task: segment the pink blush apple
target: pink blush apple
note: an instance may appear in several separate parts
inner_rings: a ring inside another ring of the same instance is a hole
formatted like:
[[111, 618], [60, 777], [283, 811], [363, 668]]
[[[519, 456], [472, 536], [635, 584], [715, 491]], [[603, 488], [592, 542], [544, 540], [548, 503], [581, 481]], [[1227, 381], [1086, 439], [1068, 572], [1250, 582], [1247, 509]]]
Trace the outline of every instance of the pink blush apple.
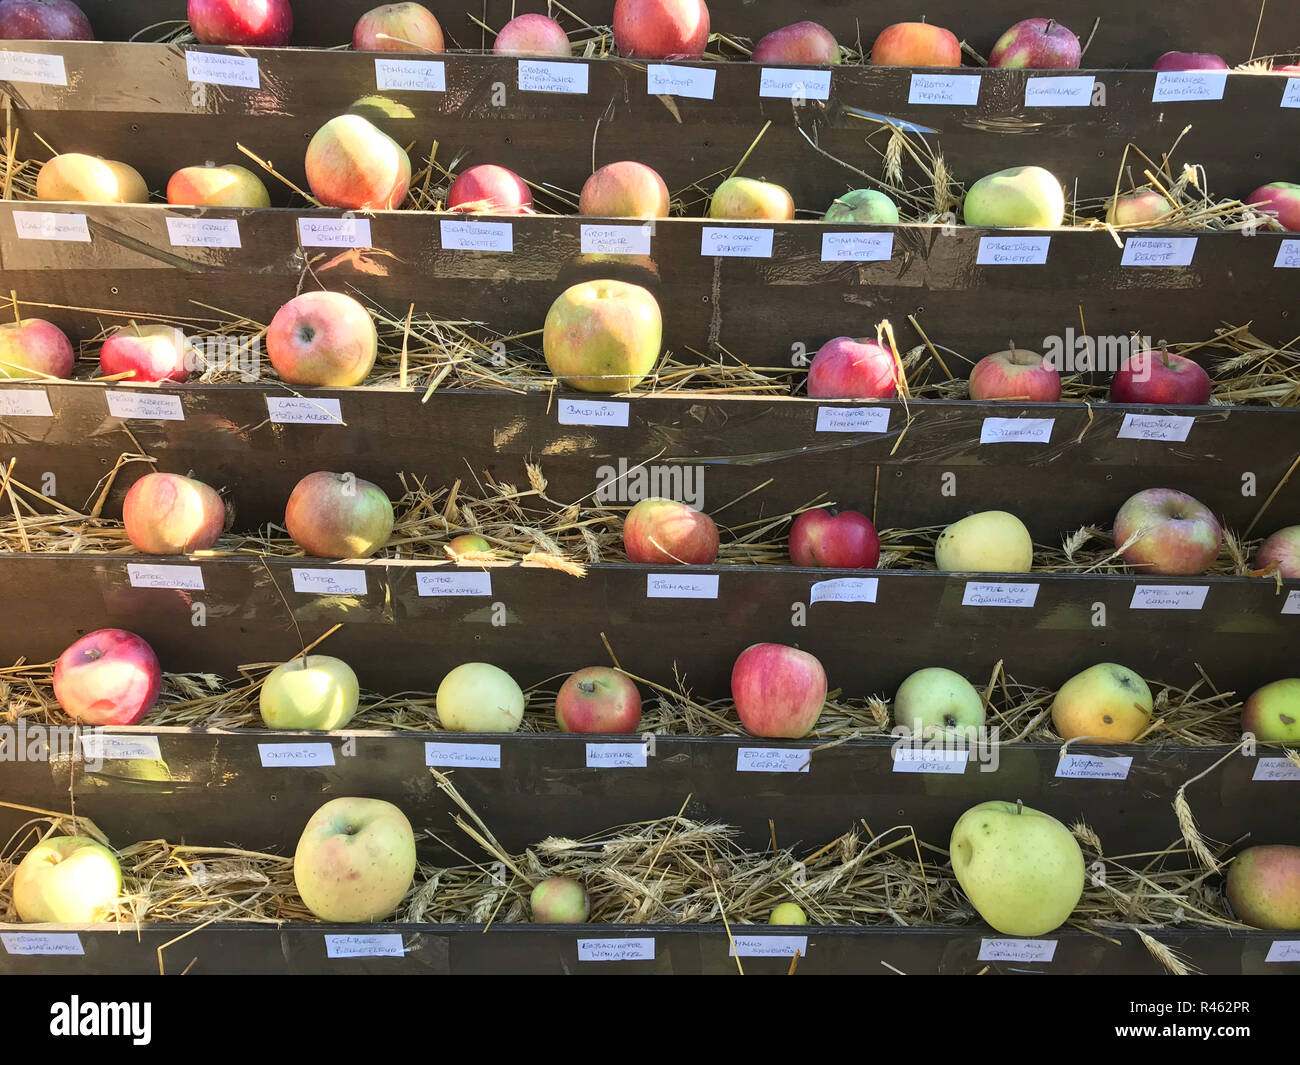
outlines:
[[642, 707], [641, 696], [634, 682], [622, 672], [606, 667], [590, 667], [574, 672], [564, 683], [556, 697], [556, 719], [562, 731], [568, 733], [628, 734], [636, 732], [640, 723]]
[[1218, 557], [1222, 543], [1222, 528], [1211, 510], [1190, 495], [1175, 490], [1155, 488], [1138, 492], [1125, 502], [1116, 516], [1113, 533], [1116, 549], [1124, 548], [1122, 556], [1126, 563], [1143, 573], [1162, 575], [1200, 575], [1205, 573]]
[[497, 35], [493, 47], [494, 54], [500, 56], [542, 56], [569, 57], [572, 53], [567, 33], [553, 18], [537, 13], [527, 13], [515, 17], [505, 24]]
[[1274, 215], [1285, 230], [1292, 232], [1300, 232], [1300, 183], [1280, 181], [1262, 186], [1251, 193], [1246, 199], [1246, 203], [1260, 208], [1262, 212]]
[[717, 526], [709, 516], [682, 503], [662, 498], [651, 498], [639, 502], [632, 507], [624, 521], [623, 536], [625, 550], [631, 562], [646, 564], [669, 564], [708, 565], [716, 561], [719, 543]]
[[1056, 402], [1061, 398], [1061, 376], [1045, 356], [1023, 349], [1014, 349], [996, 353], [981, 359], [972, 370], [969, 383], [971, 400], [983, 401]]
[[53, 675], [54, 693], [60, 705], [74, 720], [86, 725], [130, 725], [139, 721], [156, 703], [161, 688], [161, 669], [156, 654], [147, 642], [135, 634], [119, 629], [104, 629], [90, 633], [70, 645], [59, 657]]
[[62, 330], [46, 320], [34, 318], [0, 324], [0, 380], [45, 376], [67, 379], [72, 374], [75, 357], [70, 340]]
[[219, 494], [211, 487], [197, 480], [170, 473], [151, 473], [136, 481], [126, 495], [123, 506], [123, 521], [129, 540], [141, 552], [158, 555], [183, 554], [211, 548], [220, 536], [226, 520], [226, 510]]
[[731, 691], [741, 723], [753, 735], [768, 738], [800, 738], [807, 735], [816, 724], [824, 705], [828, 689], [825, 671], [817, 657], [798, 649], [778, 644], [764, 643], [752, 645], [739, 655], [733, 667], [731, 679]]
[[181, 329], [162, 325], [137, 326], [133, 324], [120, 328], [103, 342], [100, 355], [101, 371], [106, 377], [126, 373], [131, 375], [124, 380], [135, 382], [184, 382], [189, 376], [184, 338]]
[[880, 547], [878, 533], [869, 518], [856, 511], [832, 512], [824, 508], [804, 512], [795, 519], [789, 535], [789, 554], [795, 566], [847, 569], [873, 569], [879, 561]]
[[1261, 545], [1257, 552], [1254, 565], [1258, 569], [1276, 573], [1284, 579], [1300, 579], [1300, 524], [1279, 530], [1267, 538]]
[[813, 398], [875, 399], [892, 399], [898, 392], [897, 366], [891, 349], [874, 340], [837, 337], [824, 344], [816, 353], [809, 368], [808, 381], [808, 395]]
[[616, 45], [621, 56], [643, 59], [695, 59], [702, 55], [709, 40], [710, 28], [710, 14], [704, 0], [615, 0], [612, 23]]

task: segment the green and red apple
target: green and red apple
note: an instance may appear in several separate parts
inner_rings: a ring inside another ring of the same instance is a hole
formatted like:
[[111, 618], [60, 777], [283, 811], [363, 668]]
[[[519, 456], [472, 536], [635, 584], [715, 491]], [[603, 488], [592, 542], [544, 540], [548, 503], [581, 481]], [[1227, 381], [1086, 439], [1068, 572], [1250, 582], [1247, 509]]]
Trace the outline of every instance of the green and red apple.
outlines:
[[554, 19], [539, 13], [524, 13], [509, 20], [496, 35], [492, 52], [499, 56], [517, 56], [521, 57], [538, 56], [569, 57], [571, 53], [571, 45], [565, 30]]
[[1226, 894], [1236, 916], [1244, 923], [1260, 929], [1290, 931], [1300, 930], [1300, 847], [1287, 845], [1262, 845], [1246, 848], [1229, 865], [1225, 880]]
[[368, 923], [380, 921], [394, 912], [413, 882], [416, 865], [416, 850], [412, 825], [400, 809], [387, 801], [370, 798], [342, 797], [327, 802], [312, 815], [297, 844], [293, 862], [294, 882], [305, 906], [323, 922]]
[[136, 383], [157, 382], [182, 382], [188, 379], [190, 371], [185, 337], [180, 329], [160, 324], [141, 326], [132, 323], [118, 328], [104, 340], [100, 353], [100, 369], [105, 376], [129, 374], [125, 379]]
[[1052, 19], [1030, 18], [1016, 23], [999, 38], [989, 56], [988, 65], [995, 68], [1026, 69], [1076, 69], [1080, 66], [1082, 50], [1080, 40], [1071, 30]]
[[445, 47], [443, 31], [436, 17], [423, 5], [411, 1], [381, 5], [363, 14], [355, 24], [352, 40], [352, 49], [359, 51], [377, 51], [419, 53], [442, 53]]
[[622, 526], [624, 547], [630, 562], [645, 564], [709, 565], [716, 561], [719, 545], [718, 527], [708, 515], [683, 503], [659, 497], [638, 501], [629, 511]]
[[71, 342], [62, 330], [44, 319], [29, 318], [8, 322], [0, 322], [0, 379], [19, 379], [37, 377], [68, 378], [74, 369], [75, 355]]
[[148, 187], [140, 173], [128, 164], [79, 153], [69, 153], [55, 156], [42, 165], [37, 175], [36, 186], [37, 199], [43, 201], [65, 201], [108, 204], [147, 203], [149, 199]]
[[897, 360], [889, 347], [873, 339], [865, 338], [835, 337], [822, 345], [811, 360], [808, 373], [807, 391], [810, 398], [879, 399], [893, 399], [898, 393], [899, 368]]
[[1124, 562], [1144, 573], [1163, 575], [1203, 575], [1218, 557], [1223, 539], [1222, 528], [1211, 510], [1190, 495], [1172, 489], [1154, 488], [1137, 492], [1122, 505], [1115, 519], [1113, 537], [1117, 549], [1124, 547], [1122, 555]]
[[803, 738], [815, 727], [825, 703], [828, 687], [824, 667], [814, 655], [796, 648], [772, 643], [760, 643], [748, 647], [736, 658], [731, 675], [731, 692], [740, 721], [751, 735], [767, 738]]
[[1171, 214], [1176, 208], [1164, 194], [1154, 189], [1142, 189], [1129, 193], [1118, 194], [1109, 200], [1107, 205], [1106, 222], [1114, 226], [1130, 226], [1157, 222]]
[[668, 217], [671, 198], [666, 184], [657, 172], [644, 164], [633, 161], [619, 161], [602, 166], [586, 180], [580, 193], [579, 214], [589, 216], [644, 218]]
[[530, 896], [530, 910], [533, 922], [543, 924], [579, 924], [587, 921], [590, 911], [589, 902], [586, 892], [581, 883], [573, 879], [562, 877], [553, 877], [542, 881], [535, 886]]
[[362, 304], [350, 296], [337, 292], [313, 291], [304, 293], [285, 303], [276, 313], [266, 334], [267, 354], [277, 374], [289, 384], [334, 387], [354, 386], [363, 382], [373, 367], [378, 351], [377, 331], [370, 314]]
[[236, 164], [210, 165], [184, 167], [173, 174], [168, 183], [166, 191], [167, 203], [174, 205], [241, 208], [271, 207], [269, 192], [259, 177], [245, 167]]
[[332, 118], [318, 130], [309, 142], [305, 158], [305, 170], [308, 184], [313, 196], [325, 206], [353, 210], [386, 210], [399, 208], [407, 197], [411, 176], [411, 164], [408, 154], [395, 140], [360, 114], [349, 113]]
[[1259, 208], [1264, 212], [1275, 216], [1284, 229], [1291, 232], [1300, 232], [1300, 183], [1279, 181], [1256, 188], [1244, 201], [1248, 204]]
[[872, 225], [890, 225], [899, 223], [899, 214], [895, 202], [884, 192], [870, 189], [856, 189], [845, 193], [837, 198], [826, 211], [822, 221], [830, 223]]
[[795, 207], [790, 193], [781, 185], [745, 177], [735, 176], [724, 180], [715, 191], [710, 203], [709, 218], [717, 220], [768, 221], [789, 221], [794, 219]]
[[1061, 379], [1058, 371], [1044, 355], [1024, 349], [1011, 349], [992, 354], [981, 359], [972, 369], [969, 385], [971, 399], [980, 401], [1055, 402], [1061, 398]]
[[1257, 569], [1275, 573], [1284, 579], [1300, 579], [1300, 525], [1294, 525], [1279, 530], [1265, 539], [1258, 549], [1254, 564]]
[[841, 58], [839, 45], [832, 33], [823, 25], [812, 21], [803, 21], [790, 25], [784, 26], [767, 34], [756, 43], [751, 53], [751, 61], [761, 63], [828, 66], [840, 64]]
[[1300, 744], [1300, 678], [1288, 678], [1269, 683], [1258, 689], [1248, 697], [1243, 707], [1242, 724], [1243, 731], [1252, 732], [1260, 741]]
[[575, 672], [566, 679], [557, 694], [555, 708], [557, 722], [562, 732], [585, 734], [629, 734], [638, 731], [642, 710], [642, 700], [636, 684], [621, 671], [607, 667], [588, 667]]
[[151, 646], [138, 635], [119, 629], [101, 629], [81, 637], [63, 651], [56, 663], [53, 674], [53, 692], [62, 709], [80, 724], [94, 726], [131, 726], [141, 720], [156, 703], [160, 693], [162, 676], [159, 661]]
[[592, 280], [568, 287], [550, 306], [543, 327], [543, 353], [550, 371], [565, 384], [583, 391], [614, 393], [636, 388], [654, 368], [662, 347], [662, 317], [656, 298], [642, 286], [616, 280]]
[[903, 22], [887, 26], [876, 38], [870, 53], [871, 64], [878, 66], [913, 67], [959, 67], [961, 63], [961, 48], [958, 39], [951, 31], [932, 24], [920, 22]]
[[393, 529], [395, 519], [392, 505], [382, 488], [351, 473], [338, 474], [326, 471], [317, 471], [302, 478], [294, 488], [286, 505], [285, 527], [293, 541], [309, 555], [325, 558], [363, 558], [371, 556], [386, 545]]

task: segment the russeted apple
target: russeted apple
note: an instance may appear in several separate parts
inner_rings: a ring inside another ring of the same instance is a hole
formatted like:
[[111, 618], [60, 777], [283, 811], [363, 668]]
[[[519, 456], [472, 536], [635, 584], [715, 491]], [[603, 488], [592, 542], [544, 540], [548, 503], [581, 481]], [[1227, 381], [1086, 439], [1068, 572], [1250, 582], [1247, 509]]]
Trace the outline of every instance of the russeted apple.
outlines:
[[94, 41], [92, 26], [84, 12], [73, 0], [0, 0], [0, 40]]
[[731, 692], [741, 724], [753, 735], [766, 738], [803, 738], [815, 727], [825, 703], [828, 687], [824, 668], [816, 656], [797, 648], [771, 643], [759, 643], [746, 648], [735, 661], [731, 676]]
[[373, 367], [378, 347], [377, 331], [369, 312], [355, 299], [343, 293], [314, 291], [294, 297], [277, 311], [266, 334], [266, 350], [273, 367], [282, 379], [291, 384], [334, 387], [361, 385]]
[[505, 671], [489, 663], [471, 662], [456, 666], [443, 678], [436, 693], [436, 710], [441, 726], [448, 731], [461, 732], [507, 733], [517, 731], [522, 721], [526, 700], [517, 682]]
[[264, 678], [259, 694], [259, 710], [263, 723], [270, 729], [327, 730], [344, 728], [356, 713], [359, 705], [359, 685], [357, 675], [347, 663], [333, 656], [309, 654], [279, 665]]
[[1162, 575], [1203, 575], [1218, 557], [1223, 538], [1220, 524], [1210, 509], [1191, 496], [1173, 489], [1153, 488], [1134, 493], [1120, 508], [1114, 523], [1113, 540], [1125, 563], [1143, 573]]
[[184, 167], [173, 174], [168, 183], [166, 191], [167, 203], [174, 205], [244, 208], [270, 207], [271, 201], [267, 188], [258, 176], [239, 164], [209, 165]]
[[832, 33], [824, 25], [811, 21], [802, 21], [770, 32], [757, 42], [750, 56], [751, 61], [761, 63], [814, 65], [823, 66], [840, 64], [841, 58], [839, 45]]
[[305, 155], [305, 173], [312, 194], [325, 206], [348, 209], [386, 210], [400, 207], [408, 195], [412, 163], [401, 145], [371, 122], [357, 114], [349, 113], [330, 119], [311, 138]]
[[539, 882], [530, 894], [530, 910], [533, 922], [541, 924], [573, 924], [586, 922], [590, 912], [589, 900], [582, 884], [574, 879], [562, 877], [553, 877]]
[[1153, 696], [1145, 680], [1133, 670], [1119, 664], [1106, 662], [1095, 665], [1077, 674], [1064, 683], [1056, 694], [1051, 709], [1054, 728], [1063, 739], [1087, 742], [1131, 742], [1147, 728], [1153, 712]]
[[715, 191], [710, 201], [709, 214], [710, 219], [752, 221], [789, 221], [794, 219], [795, 209], [791, 195], [785, 188], [777, 184], [745, 177], [736, 176], [724, 180]]
[[636, 161], [618, 161], [599, 168], [585, 182], [580, 193], [579, 214], [589, 216], [648, 218], [668, 217], [670, 207], [670, 193], [661, 176], [651, 168]]
[[928, 23], [906, 22], [888, 25], [876, 38], [870, 53], [870, 64], [880, 66], [925, 67], [957, 67], [961, 65], [961, 48], [958, 39], [951, 31]]
[[881, 191], [869, 189], [857, 189], [845, 193], [833, 201], [823, 217], [824, 222], [847, 224], [898, 224], [899, 216], [897, 206], [889, 196]]
[[293, 16], [290, 0], [188, 0], [187, 14], [190, 26], [198, 40], [203, 44], [272, 47], [281, 47], [288, 44], [292, 36]]
[[68, 153], [55, 156], [43, 164], [37, 174], [36, 187], [37, 199], [43, 201], [62, 201], [111, 204], [144, 203], [149, 202], [149, 190], [141, 174], [128, 164], [79, 153]]
[[572, 54], [569, 39], [564, 29], [554, 19], [539, 13], [524, 13], [509, 20], [497, 34], [493, 47], [494, 54], [501, 56], [544, 56], [567, 57]]
[[1016, 166], [992, 173], [974, 182], [967, 191], [963, 206], [964, 221], [971, 226], [1005, 228], [1052, 228], [1062, 225], [1066, 206], [1063, 188], [1059, 180], [1050, 172], [1039, 166]]
[[802, 567], [819, 567], [843, 569], [873, 569], [879, 561], [880, 545], [877, 530], [868, 517], [856, 511], [835, 512], [825, 508], [818, 508], [801, 513], [793, 522], [789, 536], [789, 554], [794, 565]]
[[1269, 683], [1254, 691], [1247, 699], [1243, 707], [1242, 726], [1243, 731], [1252, 732], [1259, 741], [1284, 743], [1291, 745], [1300, 744], [1300, 678], [1287, 678]]
[[530, 189], [522, 178], [507, 168], [491, 164], [481, 164], [469, 168], [459, 174], [450, 185], [447, 198], [447, 210], [459, 213], [528, 214], [533, 212], [534, 204]]
[[363, 558], [373, 555], [386, 545], [394, 527], [394, 510], [382, 488], [353, 474], [318, 471], [303, 477], [294, 488], [286, 505], [285, 526], [293, 541], [309, 555], [328, 558]]
[[570, 286], [550, 306], [543, 325], [542, 348], [548, 368], [562, 383], [583, 391], [614, 393], [635, 389], [654, 368], [662, 347], [662, 317], [657, 301], [647, 288], [617, 280], [592, 280]]
[[657, 497], [639, 501], [629, 511], [623, 524], [623, 539], [625, 550], [631, 562], [643, 564], [667, 564], [708, 565], [716, 561], [719, 543], [717, 526], [708, 515], [681, 502]]
[[645, 59], [691, 59], [700, 57], [708, 43], [710, 31], [710, 15], [704, 0], [615, 0], [612, 23], [616, 46], [621, 56]]
[[161, 666], [151, 646], [141, 636], [119, 629], [102, 629], [87, 634], [66, 648], [57, 661], [53, 674], [53, 688], [56, 699], [67, 714], [82, 725], [132, 725], [144, 717], [157, 701], [161, 688]]
[[73, 372], [75, 355], [71, 342], [62, 330], [44, 319], [28, 318], [7, 322], [0, 322], [0, 379], [16, 379], [40, 377], [69, 378]]
[[1236, 916], [1244, 923], [1260, 929], [1292, 931], [1300, 930], [1300, 846], [1284, 845], [1262, 845], [1246, 848], [1229, 865], [1225, 879], [1226, 894]]
[[100, 369], [105, 376], [130, 375], [122, 379], [137, 383], [174, 381], [183, 383], [189, 376], [186, 341], [180, 329], [160, 324], [139, 326], [133, 322], [115, 330], [103, 343], [100, 353]]
[[1255, 559], [1255, 568], [1271, 574], [1275, 573], [1284, 579], [1300, 579], [1300, 525], [1294, 525], [1279, 530], [1265, 539], [1258, 549]]
[[637, 732], [641, 718], [642, 700], [636, 685], [626, 674], [608, 667], [587, 667], [572, 674], [565, 680], [556, 697], [555, 710], [557, 723], [562, 731], [568, 733], [589, 733], [624, 734]]
[[34, 845], [19, 864], [13, 876], [13, 905], [23, 923], [87, 924], [107, 921], [113, 915], [123, 886], [120, 864], [114, 852], [96, 840], [80, 836], [51, 836]]
[[445, 46], [443, 31], [436, 17], [422, 4], [410, 2], [384, 4], [363, 14], [355, 24], [351, 46], [356, 51], [420, 52], [442, 53]]
[[160, 555], [185, 554], [213, 547], [222, 533], [227, 516], [225, 506], [220, 496], [213, 488], [198, 480], [176, 474], [153, 472], [142, 477], [130, 487], [123, 504], [123, 520], [128, 539], [142, 553]]
[[946, 527], [937, 538], [935, 550], [936, 568], [941, 571], [956, 572], [1020, 573], [1031, 571], [1033, 562], [1033, 542], [1027, 529], [1017, 516], [1004, 511], [988, 511], [970, 515]]
[[836, 337], [822, 345], [811, 360], [808, 373], [807, 392], [810, 398], [874, 399], [892, 399], [898, 394], [899, 367], [891, 348], [873, 339], [865, 338]]

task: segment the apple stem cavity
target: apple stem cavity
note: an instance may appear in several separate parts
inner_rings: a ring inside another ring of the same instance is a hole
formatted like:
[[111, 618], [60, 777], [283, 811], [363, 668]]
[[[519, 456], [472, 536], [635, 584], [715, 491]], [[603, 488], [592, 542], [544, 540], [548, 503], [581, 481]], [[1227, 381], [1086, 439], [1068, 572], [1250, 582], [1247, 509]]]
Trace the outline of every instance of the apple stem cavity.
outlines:
[[581, 692], [588, 695], [593, 694], [597, 691], [597, 686], [595, 682], [588, 680], [585, 680], [578, 682], [577, 687]]
[[1050, 36], [1056, 24], [1054, 19], [1049, 19], [1044, 29], [1044, 34]]

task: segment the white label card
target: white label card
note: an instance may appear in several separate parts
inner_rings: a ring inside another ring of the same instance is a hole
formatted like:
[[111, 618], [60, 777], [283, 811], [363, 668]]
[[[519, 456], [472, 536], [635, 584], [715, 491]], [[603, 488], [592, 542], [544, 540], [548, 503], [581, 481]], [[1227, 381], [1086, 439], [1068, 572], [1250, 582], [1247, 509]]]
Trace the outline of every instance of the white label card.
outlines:
[[1274, 264], [1274, 268], [1300, 269], [1300, 239], [1285, 239], [1280, 242]]
[[1259, 757], [1251, 778], [1255, 781], [1300, 781], [1300, 767], [1286, 757]]
[[1197, 237], [1128, 237], [1125, 241], [1121, 263], [1124, 267], [1186, 267], [1192, 263], [1198, 242]]
[[1094, 76], [1035, 76], [1027, 78], [1025, 94], [1025, 106], [1030, 107], [1086, 107], [1091, 105], [1096, 81]]
[[647, 598], [718, 599], [719, 574], [695, 574], [684, 573], [682, 574], [647, 574]]
[[577, 939], [578, 960], [590, 962], [610, 962], [655, 960], [655, 940], [651, 938], [630, 938], [626, 939]]
[[1137, 585], [1134, 590], [1130, 604], [1130, 609], [1179, 610], [1202, 610], [1208, 594], [1208, 586], [1150, 585]]
[[932, 105], [975, 106], [978, 102], [982, 77], [976, 75], [953, 75], [912, 73], [911, 77], [908, 103], [913, 104]]
[[234, 219], [168, 217], [166, 221], [170, 243], [175, 247], [242, 248], [238, 221]]
[[1068, 754], [1058, 760], [1055, 774], [1057, 778], [1078, 779], [1127, 780], [1133, 760], [1131, 756], [1115, 757], [1076, 754]]
[[60, 241], [69, 242], [91, 242], [86, 215], [79, 213], [24, 211], [15, 211], [12, 215], [17, 236], [22, 239]]
[[893, 233], [840, 231], [824, 233], [822, 237], [821, 260], [825, 262], [841, 261], [860, 262], [888, 261], [893, 257]]
[[728, 956], [737, 957], [792, 957], [796, 952], [805, 957], [808, 950], [807, 936], [738, 935], [733, 933]]
[[63, 55], [9, 51], [0, 51], [0, 81], [32, 83], [62, 86], [67, 86], [67, 81], [65, 64]]
[[1117, 435], [1117, 439], [1153, 440], [1175, 442], [1185, 442], [1195, 421], [1193, 416], [1167, 416], [1127, 413]]
[[1055, 418], [1006, 418], [988, 417], [982, 422], [980, 444], [1005, 443], [1050, 443]]
[[417, 574], [417, 593], [422, 597], [477, 596], [492, 596], [491, 574], [487, 572], [445, 570], [421, 572]]
[[303, 766], [335, 766], [334, 747], [329, 743], [258, 743], [261, 766], [270, 768]]
[[300, 244], [305, 247], [367, 247], [373, 247], [370, 220], [361, 218], [301, 218], [297, 220]]
[[200, 566], [183, 565], [128, 563], [127, 567], [130, 585], [136, 588], [170, 589], [204, 591], [203, 573]]
[[615, 427], [627, 427], [629, 423], [630, 403], [621, 401], [590, 401], [559, 399], [557, 406], [558, 423], [562, 425], [585, 425]]
[[381, 90], [438, 92], [445, 92], [445, 64], [441, 61], [390, 59], [376, 58], [375, 64], [376, 87]]
[[87, 760], [119, 761], [140, 760], [162, 761], [159, 739], [155, 736], [135, 736], [92, 732], [81, 734], [83, 757]]
[[760, 748], [740, 747], [737, 752], [737, 772], [783, 773], [810, 773], [811, 751], [806, 749], [780, 748]]
[[770, 258], [772, 254], [774, 230], [767, 228], [742, 228], [705, 226], [702, 231], [701, 252], [702, 256]]
[[1227, 80], [1227, 71], [1203, 71], [1162, 71], [1157, 73], [1152, 98], [1152, 102], [1203, 101], [1215, 101], [1223, 99]]
[[1277, 940], [1272, 942], [1265, 959], [1266, 963], [1300, 962], [1300, 940]]
[[501, 765], [501, 745], [495, 744], [437, 742], [425, 742], [425, 765], [431, 767], [454, 767], [499, 769]]
[[808, 70], [772, 68], [765, 67], [761, 72], [759, 94], [760, 98], [780, 98], [794, 100], [828, 100], [831, 82], [831, 70], [806, 69]]
[[575, 94], [586, 94], [588, 90], [588, 65], [583, 62], [566, 62], [520, 59], [518, 67], [518, 88], [522, 91]]
[[443, 249], [488, 252], [513, 252], [513, 224], [506, 222], [468, 221], [457, 221], [441, 220], [440, 225], [440, 241]]
[[816, 432], [884, 433], [888, 431], [891, 411], [887, 406], [874, 405], [857, 407], [823, 406], [818, 408]]
[[0, 417], [18, 417], [22, 416], [39, 417], [53, 417], [46, 389], [0, 389]]
[[586, 767], [591, 768], [643, 768], [647, 766], [647, 752], [645, 743], [586, 743]]
[[280, 424], [325, 424], [344, 425], [341, 413], [341, 401], [335, 398], [297, 397], [277, 397], [267, 396], [266, 400], [270, 422]]
[[878, 578], [840, 578], [815, 582], [810, 589], [809, 605], [820, 602], [854, 602], [873, 603], [877, 602]]
[[1030, 962], [1049, 962], [1053, 960], [1058, 940], [1025, 939], [982, 939], [977, 961]]
[[1051, 240], [1051, 236], [1028, 236], [1024, 237], [982, 236], [980, 240], [977, 255], [977, 265], [1041, 265], [1046, 264]]
[[1300, 108], [1300, 78], [1291, 77], [1287, 79], [1281, 103], [1281, 107], [1286, 108]]
[[1300, 590], [1294, 590], [1289, 592], [1282, 608], [1281, 613], [1291, 615], [1300, 615]]
[[651, 224], [635, 225], [613, 225], [581, 224], [581, 253], [586, 254], [614, 254], [649, 255], [651, 250], [653, 228]]
[[105, 395], [109, 414], [113, 417], [124, 419], [177, 421], [184, 421], [185, 417], [180, 396], [175, 395], [146, 392], [106, 391]]
[[960, 775], [965, 773], [969, 761], [970, 749], [960, 747], [899, 745], [891, 749], [893, 772], [931, 774]]
[[362, 569], [318, 568], [307, 569], [293, 568], [292, 573], [293, 584], [295, 592], [310, 594], [349, 595], [365, 595], [368, 591], [366, 571]]
[[387, 957], [402, 957], [405, 953], [402, 934], [374, 934], [364, 935], [328, 934], [324, 936], [328, 958]]
[[24, 955], [30, 956], [41, 955], [84, 955], [84, 950], [78, 934], [73, 933], [19, 932], [2, 932], [0, 936], [0, 940], [8, 954], [13, 956]]
[[647, 92], [653, 95], [674, 95], [679, 97], [709, 100], [713, 99], [717, 72], [713, 69], [651, 63], [647, 69]]
[[248, 88], [260, 88], [260, 77], [257, 59], [226, 53], [213, 53], [186, 50], [187, 78], [192, 82]]
[[1039, 587], [1038, 583], [1020, 583], [976, 582], [970, 581], [965, 586], [962, 606], [991, 607], [1010, 607], [1027, 608], [1035, 605]]

